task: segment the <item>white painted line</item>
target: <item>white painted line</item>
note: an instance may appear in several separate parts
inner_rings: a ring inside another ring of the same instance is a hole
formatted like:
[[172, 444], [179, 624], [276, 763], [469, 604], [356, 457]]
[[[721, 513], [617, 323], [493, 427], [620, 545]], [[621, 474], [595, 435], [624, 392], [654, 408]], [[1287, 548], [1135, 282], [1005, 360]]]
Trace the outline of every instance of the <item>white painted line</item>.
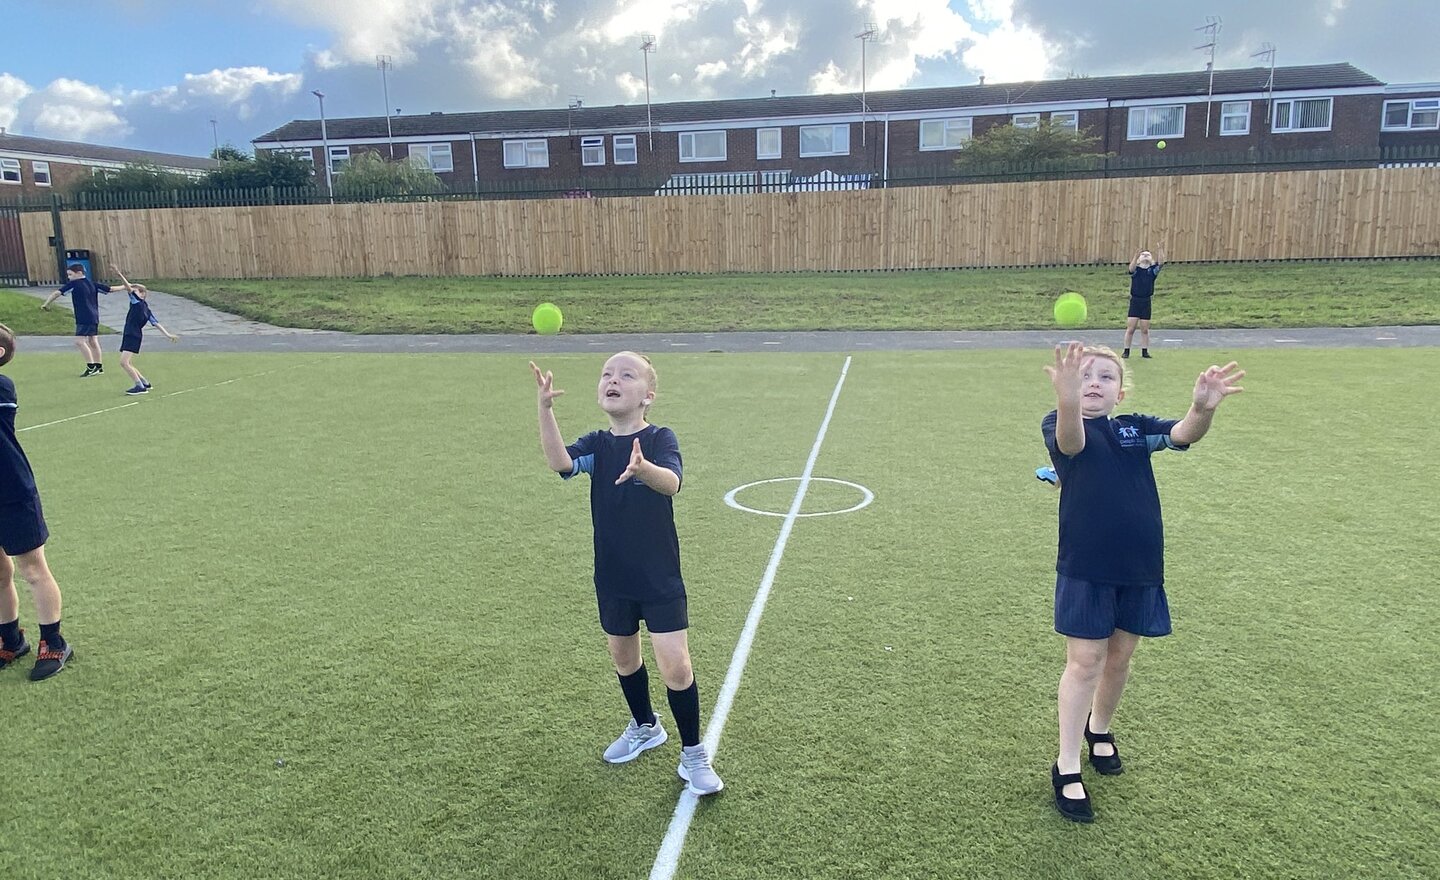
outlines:
[[1391, 335], [1393, 336], [1382, 336], [1374, 337], [1378, 341], [1394, 341], [1398, 339], [1398, 337]]
[[780, 345], [784, 343], [778, 341], [765, 341], [761, 344], [768, 345]]
[[668, 344], [672, 347], [688, 347], [690, 343], [678, 342], [672, 342]]
[[1276, 343], [1297, 343], [1301, 341], [1297, 339], [1282, 338], [1278, 338], [1273, 340]]
[[138, 405], [139, 401], [132, 401], [132, 402], [104, 409], [53, 421], [21, 428], [16, 430], [16, 434], [28, 431], [72, 421], [132, 406]]
[[[749, 612], [707, 727], [703, 741], [713, 761], [718, 749], [718, 744], [734, 700], [777, 571], [792, 529], [797, 519], [811, 480], [814, 467], [851, 363], [851, 357], [847, 356], [787, 514]], [[650, 874], [651, 880], [670, 880], [674, 875], [699, 798], [689, 792], [687, 786], [680, 797]]]
[[1183, 343], [1183, 339], [1176, 339], [1166, 338], [1161, 340], [1164, 343]]
[[[839, 510], [797, 514], [804, 518], [837, 515], [862, 510], [874, 501], [874, 493], [865, 486], [852, 482], [834, 478], [812, 477], [812, 482], [825, 482], [850, 487], [861, 492], [861, 500], [850, 507]], [[727, 492], [723, 499], [727, 505], [737, 510], [767, 516], [784, 517], [789, 514], [751, 508], [740, 503], [737, 499], [738, 494], [746, 489], [760, 485], [796, 481], [800, 479], [796, 477], [784, 477], [757, 481], [742, 485]]]

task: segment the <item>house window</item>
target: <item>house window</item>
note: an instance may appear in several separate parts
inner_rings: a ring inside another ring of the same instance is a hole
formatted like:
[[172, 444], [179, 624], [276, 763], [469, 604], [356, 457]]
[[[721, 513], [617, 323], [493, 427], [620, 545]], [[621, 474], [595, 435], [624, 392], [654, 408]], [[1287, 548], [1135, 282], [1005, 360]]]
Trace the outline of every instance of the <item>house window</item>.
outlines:
[[1078, 132], [1078, 123], [1079, 111], [1068, 111], [1066, 112], [1055, 112], [1051, 113], [1050, 119], [1052, 127], [1058, 128], [1074, 132]]
[[827, 125], [825, 126], [804, 126], [800, 128], [800, 157], [849, 155], [849, 137], [850, 131], [848, 125]]
[[679, 157], [681, 162], [724, 161], [727, 157], [725, 131], [703, 131], [699, 132], [680, 132], [679, 137]]
[[605, 164], [605, 150], [603, 137], [583, 137], [581, 141], [582, 164], [586, 166], [601, 166]]
[[452, 146], [448, 142], [438, 144], [410, 144], [409, 149], [409, 157], [411, 162], [422, 168], [435, 172], [454, 172]]
[[1184, 105], [1167, 105], [1169, 106], [1130, 107], [1128, 125], [1128, 140], [1138, 140], [1182, 137], [1184, 129]]
[[314, 165], [314, 156], [313, 151], [309, 148], [300, 147], [298, 148], [275, 148], [267, 151], [271, 153], [281, 155], [287, 155]]
[[1033, 129], [1038, 127], [1040, 118], [1039, 113], [1031, 113], [1029, 114], [1017, 114], [1012, 117], [1012, 124], [1017, 128]]
[[756, 131], [756, 151], [757, 159], [777, 159], [782, 157], [781, 128], [763, 128]]
[[503, 143], [503, 165], [507, 168], [543, 168], [548, 167], [548, 141], [543, 139], [532, 140], [508, 140]]
[[1222, 103], [1220, 117], [1220, 132], [1221, 136], [1230, 135], [1244, 135], [1249, 133], [1251, 104], [1247, 101]]
[[350, 150], [348, 146], [343, 147], [329, 147], [329, 162], [331, 173], [341, 173], [348, 164], [350, 160]]
[[1440, 99], [1428, 98], [1409, 101], [1387, 101], [1384, 106], [1384, 112], [1382, 130], [1428, 130], [1440, 128]]
[[4, 183], [21, 184], [21, 168], [19, 159], [9, 158], [0, 158], [0, 183]]
[[618, 165], [629, 164], [638, 164], [638, 154], [635, 135], [616, 135], [612, 140], [614, 163]]
[[1331, 128], [1332, 98], [1306, 99], [1281, 100], [1275, 101], [1272, 132], [1327, 131]]
[[924, 151], [961, 149], [972, 136], [973, 122], [972, 118], [956, 118], [954, 119], [924, 120], [920, 122], [920, 150]]
[[49, 163], [46, 161], [32, 161], [32, 174], [34, 182], [36, 186], [52, 186]]

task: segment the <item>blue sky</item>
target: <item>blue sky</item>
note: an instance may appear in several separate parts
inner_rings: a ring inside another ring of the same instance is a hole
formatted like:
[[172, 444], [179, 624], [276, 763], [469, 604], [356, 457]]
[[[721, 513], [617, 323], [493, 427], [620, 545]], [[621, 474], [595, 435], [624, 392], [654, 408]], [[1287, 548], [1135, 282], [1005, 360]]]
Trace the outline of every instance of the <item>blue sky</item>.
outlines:
[[4, 53], [0, 55], [0, 125], [15, 133], [199, 155], [211, 149], [213, 117], [221, 141], [240, 145], [291, 119], [318, 115], [311, 89], [323, 89], [329, 116], [380, 115], [385, 109], [375, 54], [391, 55], [390, 104], [409, 113], [525, 107], [562, 107], [576, 94], [589, 105], [643, 101], [640, 32], [655, 33], [658, 49], [651, 59], [651, 92], [657, 101], [859, 90], [861, 53], [854, 35], [874, 21], [881, 38], [867, 47], [867, 87], [874, 89], [1031, 79], [1075, 74], [1104, 75], [1203, 68], [1196, 28], [1208, 13], [1222, 16], [1219, 66], [1248, 66], [1263, 41], [1277, 44], [1280, 64], [1350, 62], [1390, 82], [1440, 82], [1432, 35], [1440, 32], [1440, 1], [1420, 0], [1215, 0], [1206, 3], [1051, 0], [484, 0], [31, 0], [3, 0]]

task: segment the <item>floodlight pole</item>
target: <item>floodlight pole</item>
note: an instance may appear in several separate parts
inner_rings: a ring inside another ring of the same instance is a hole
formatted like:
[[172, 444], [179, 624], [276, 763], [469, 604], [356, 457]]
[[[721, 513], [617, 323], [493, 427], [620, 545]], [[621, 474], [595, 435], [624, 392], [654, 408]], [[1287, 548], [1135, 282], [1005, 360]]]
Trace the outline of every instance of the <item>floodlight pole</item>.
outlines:
[[651, 101], [648, 68], [648, 56], [655, 51], [655, 37], [651, 34], [645, 34], [641, 36], [642, 42], [641, 49], [644, 61], [644, 71], [647, 115], [647, 132], [649, 151], [653, 152], [654, 147], [653, 140], [653, 127], [651, 109]]
[[393, 65], [393, 58], [387, 54], [380, 54], [376, 56], [378, 68], [382, 75], [382, 86], [384, 98], [387, 129], [387, 138], [389, 145], [389, 156], [392, 162], [395, 158], [395, 153], [391, 120], [390, 102], [388, 95], [388, 71]]
[[319, 101], [320, 115], [321, 119], [323, 160], [326, 174], [328, 200], [333, 204], [334, 200], [332, 171], [328, 143], [328, 138], [324, 108], [324, 93], [318, 90], [312, 90], [312, 94], [316, 96]]

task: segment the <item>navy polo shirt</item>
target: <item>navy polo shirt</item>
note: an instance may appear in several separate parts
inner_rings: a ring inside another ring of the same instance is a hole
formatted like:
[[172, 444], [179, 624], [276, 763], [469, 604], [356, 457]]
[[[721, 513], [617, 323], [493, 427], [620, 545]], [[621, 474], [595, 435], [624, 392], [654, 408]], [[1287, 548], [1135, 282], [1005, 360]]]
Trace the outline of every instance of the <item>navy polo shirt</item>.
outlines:
[[123, 335], [140, 337], [147, 323], [158, 326], [158, 322], [150, 308], [147, 301], [130, 292], [129, 297], [129, 307], [126, 318]]
[[594, 535], [594, 581], [598, 595], [641, 600], [676, 598], [685, 594], [680, 568], [678, 537], [674, 522], [672, 497], [657, 492], [635, 478], [615, 486], [615, 482], [629, 465], [634, 440], [638, 437], [646, 460], [671, 470], [683, 478], [681, 457], [676, 436], [669, 428], [650, 425], [634, 435], [615, 436], [607, 430], [588, 433], [566, 448], [575, 465], [565, 479], [583, 472], [591, 476], [590, 496]]
[[1138, 414], [1084, 419], [1085, 448], [1073, 458], [1060, 452], [1056, 443], [1057, 412], [1051, 411], [1042, 421], [1042, 435], [1061, 484], [1057, 573], [1088, 581], [1134, 586], [1162, 585], [1164, 540], [1160, 501], [1150, 461], [1151, 452], [1161, 449], [1188, 449], [1174, 444], [1169, 435], [1177, 421]]
[[1161, 269], [1161, 264], [1155, 263], [1148, 267], [1137, 267], [1134, 271], [1129, 273], [1131, 277], [1131, 288], [1130, 295], [1134, 298], [1148, 299], [1153, 296], [1155, 281]]
[[0, 505], [28, 501], [36, 495], [36, 488], [33, 473], [29, 462], [18, 441], [15, 431], [15, 420], [18, 404], [14, 382], [8, 377], [0, 374]]
[[99, 324], [98, 292], [110, 293], [111, 288], [104, 284], [97, 284], [87, 277], [69, 281], [59, 289], [61, 294], [71, 293], [76, 324]]

